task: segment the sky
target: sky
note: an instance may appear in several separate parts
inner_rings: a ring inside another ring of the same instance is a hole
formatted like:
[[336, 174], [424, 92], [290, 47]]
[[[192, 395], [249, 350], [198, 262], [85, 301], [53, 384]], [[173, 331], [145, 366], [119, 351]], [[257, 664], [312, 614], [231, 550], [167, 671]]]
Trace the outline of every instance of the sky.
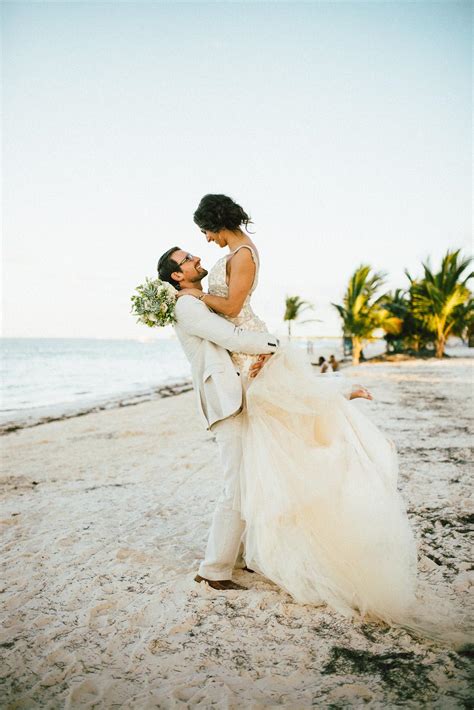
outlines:
[[469, 2], [333, 2], [2, 2], [3, 86], [3, 239], [2, 246], [3, 284], [2, 336], [16, 337], [168, 338], [171, 328], [149, 330], [130, 315], [130, 295], [146, 276], [155, 277], [157, 258], [175, 244], [199, 256], [208, 268], [224, 253], [214, 244], [207, 244], [191, 218], [203, 194], [228, 194], [250, 214], [262, 265], [253, 307], [273, 332], [285, 332], [283, 318], [285, 295], [298, 295], [314, 304], [314, 322], [294, 327], [295, 335], [340, 335], [340, 320], [331, 303], [340, 303], [351, 273], [363, 262], [386, 274], [386, 289], [406, 286], [405, 267], [415, 276], [428, 256], [435, 267], [448, 249], [461, 248], [468, 254], [472, 244], [471, 169], [471, 6]]

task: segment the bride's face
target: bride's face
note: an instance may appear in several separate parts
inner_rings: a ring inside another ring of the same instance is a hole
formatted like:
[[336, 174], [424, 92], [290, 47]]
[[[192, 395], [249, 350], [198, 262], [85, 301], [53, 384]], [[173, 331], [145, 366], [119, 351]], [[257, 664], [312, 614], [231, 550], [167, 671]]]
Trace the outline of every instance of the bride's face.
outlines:
[[217, 244], [220, 248], [227, 246], [227, 241], [222, 231], [216, 232], [208, 231], [210, 230], [201, 229], [201, 231], [205, 236], [208, 243], [213, 242]]

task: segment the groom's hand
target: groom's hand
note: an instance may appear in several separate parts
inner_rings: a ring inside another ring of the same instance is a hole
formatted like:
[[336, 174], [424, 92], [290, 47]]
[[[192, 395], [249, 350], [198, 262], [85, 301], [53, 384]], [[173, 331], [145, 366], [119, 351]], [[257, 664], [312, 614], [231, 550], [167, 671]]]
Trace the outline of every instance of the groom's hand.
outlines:
[[257, 361], [250, 367], [249, 372], [249, 378], [255, 378], [258, 374], [264, 365], [271, 357], [272, 353], [269, 354], [263, 354], [259, 355]]

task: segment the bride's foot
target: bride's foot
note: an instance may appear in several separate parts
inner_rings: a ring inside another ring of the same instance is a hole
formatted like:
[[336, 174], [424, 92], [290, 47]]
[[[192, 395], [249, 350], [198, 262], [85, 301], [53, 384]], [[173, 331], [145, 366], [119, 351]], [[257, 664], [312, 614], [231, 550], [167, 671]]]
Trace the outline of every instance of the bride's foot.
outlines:
[[193, 581], [200, 583], [205, 582], [212, 588], [218, 590], [247, 590], [247, 588], [234, 582], [231, 580], [218, 580], [220, 581], [213, 580], [209, 580], [204, 578], [197, 574]]
[[364, 398], [369, 400], [373, 400], [373, 397], [371, 393], [364, 387], [357, 385], [356, 385], [354, 389], [352, 391], [350, 395], [350, 400], [357, 398]]

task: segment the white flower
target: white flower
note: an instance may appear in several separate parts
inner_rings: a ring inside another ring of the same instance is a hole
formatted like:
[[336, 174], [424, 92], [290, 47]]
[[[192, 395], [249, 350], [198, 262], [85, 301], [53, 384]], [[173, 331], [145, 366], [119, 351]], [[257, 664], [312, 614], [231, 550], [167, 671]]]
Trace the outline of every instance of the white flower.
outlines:
[[161, 282], [162, 288], [169, 296], [175, 297], [177, 293], [177, 290], [170, 283], [166, 282]]

